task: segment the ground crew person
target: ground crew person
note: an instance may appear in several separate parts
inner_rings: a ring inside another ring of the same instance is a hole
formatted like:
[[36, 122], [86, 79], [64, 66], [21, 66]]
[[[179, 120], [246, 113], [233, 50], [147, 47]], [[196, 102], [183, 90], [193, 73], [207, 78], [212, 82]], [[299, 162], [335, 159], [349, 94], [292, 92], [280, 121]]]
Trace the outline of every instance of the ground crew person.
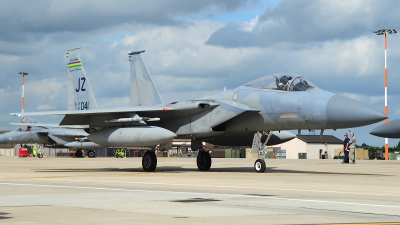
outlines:
[[33, 145], [32, 151], [33, 157], [37, 157], [37, 146], [36, 145], [37, 144]]
[[350, 135], [351, 136], [349, 142], [349, 150], [350, 148], [349, 155], [349, 163], [355, 163], [355, 155], [356, 143], [356, 139], [353, 132], [351, 132]]

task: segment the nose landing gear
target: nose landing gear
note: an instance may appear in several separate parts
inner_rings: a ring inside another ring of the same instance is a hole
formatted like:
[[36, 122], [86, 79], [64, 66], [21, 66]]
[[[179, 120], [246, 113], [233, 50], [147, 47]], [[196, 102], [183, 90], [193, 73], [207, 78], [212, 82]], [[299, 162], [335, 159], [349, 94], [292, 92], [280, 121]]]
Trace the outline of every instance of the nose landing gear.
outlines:
[[[272, 135], [273, 131], [261, 132], [258, 131], [258, 132], [254, 134], [253, 142], [252, 147], [252, 152], [256, 153], [257, 152], [258, 152], [258, 156], [259, 158], [255, 161], [254, 166], [254, 168], [257, 173], [261, 173], [265, 172], [266, 167], [266, 163], [265, 162], [264, 157], [266, 153], [265, 150], [266, 145], [267, 147], [267, 143]], [[268, 135], [265, 141], [263, 143], [262, 138], [263, 134], [267, 134]]]

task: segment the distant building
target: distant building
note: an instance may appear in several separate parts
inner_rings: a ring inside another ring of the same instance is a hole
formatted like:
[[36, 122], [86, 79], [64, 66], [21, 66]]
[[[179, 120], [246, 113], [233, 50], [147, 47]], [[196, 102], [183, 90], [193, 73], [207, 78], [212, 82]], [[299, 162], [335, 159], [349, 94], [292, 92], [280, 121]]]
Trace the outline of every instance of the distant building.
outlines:
[[[0, 156], [15, 156], [14, 144], [0, 144]], [[0, 131], [0, 134], [2, 134], [10, 131]]]
[[[335, 153], [335, 149], [343, 148], [343, 140], [331, 135], [297, 135], [296, 138], [282, 144], [276, 145], [272, 147], [279, 147], [282, 149], [279, 151], [281, 158], [292, 159], [299, 159], [303, 158], [310, 159], [333, 159]], [[282, 156], [285, 155], [285, 157]]]

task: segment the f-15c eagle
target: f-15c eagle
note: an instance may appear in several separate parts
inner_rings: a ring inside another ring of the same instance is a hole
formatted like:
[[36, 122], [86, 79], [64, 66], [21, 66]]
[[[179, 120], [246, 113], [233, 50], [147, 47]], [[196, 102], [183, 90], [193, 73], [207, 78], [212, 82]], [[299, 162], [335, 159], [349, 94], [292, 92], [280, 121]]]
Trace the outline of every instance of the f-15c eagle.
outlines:
[[[356, 127], [372, 124], [387, 118], [384, 113], [364, 103], [320, 89], [304, 77], [293, 74], [276, 74], [265, 76], [230, 90], [211, 96], [191, 100], [163, 103], [160, 98], [141, 56], [144, 51], [128, 52], [131, 65], [131, 86], [136, 90], [136, 94], [131, 94], [132, 106], [128, 107], [105, 109], [25, 113], [25, 115], [65, 115], [60, 125], [89, 125], [94, 130], [87, 138], [103, 146], [153, 146], [160, 145], [160, 149], [168, 149], [174, 137], [183, 138], [191, 138], [191, 150], [200, 150], [197, 159], [198, 170], [206, 171], [211, 168], [212, 161], [210, 155], [202, 145], [203, 141], [214, 144], [232, 146], [252, 146], [252, 152], [258, 152], [260, 157], [254, 163], [255, 172], [264, 172], [266, 167], [264, 159], [265, 144], [273, 145], [274, 137], [279, 139], [279, 133], [286, 130], [319, 129], [322, 134], [325, 129], [335, 129]], [[157, 159], [154, 151], [147, 151], [141, 160], [144, 171], [155, 171], [157, 164]]]

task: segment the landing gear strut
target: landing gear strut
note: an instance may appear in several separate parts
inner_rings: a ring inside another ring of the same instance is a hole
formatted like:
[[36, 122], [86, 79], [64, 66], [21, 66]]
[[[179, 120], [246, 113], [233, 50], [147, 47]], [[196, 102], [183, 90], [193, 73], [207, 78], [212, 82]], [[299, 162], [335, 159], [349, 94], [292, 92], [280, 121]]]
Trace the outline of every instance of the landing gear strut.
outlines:
[[196, 159], [197, 166], [200, 171], [208, 171], [211, 167], [212, 162], [210, 154], [205, 150], [201, 139], [196, 139], [194, 135], [191, 141], [191, 149], [194, 150], [198, 149], [197, 161]]
[[[264, 159], [265, 153], [265, 148], [267, 145], [268, 140], [269, 140], [272, 135], [272, 131], [267, 131], [269, 132], [258, 132], [254, 134], [253, 142], [252, 147], [252, 151], [253, 153], [258, 152], [258, 156], [259, 158], [255, 161], [254, 166], [255, 171], [258, 173], [262, 173], [264, 172], [266, 168], [266, 164]], [[269, 134], [264, 142], [262, 140], [261, 141], [263, 134]]]
[[210, 169], [212, 162], [211, 157], [209, 153], [203, 149], [200, 149], [197, 158], [197, 166], [200, 171], [208, 171]]
[[151, 150], [147, 150], [149, 151], [146, 151], [142, 158], [142, 167], [145, 172], [154, 172], [156, 168], [157, 164], [157, 158], [155, 154], [155, 151]]

